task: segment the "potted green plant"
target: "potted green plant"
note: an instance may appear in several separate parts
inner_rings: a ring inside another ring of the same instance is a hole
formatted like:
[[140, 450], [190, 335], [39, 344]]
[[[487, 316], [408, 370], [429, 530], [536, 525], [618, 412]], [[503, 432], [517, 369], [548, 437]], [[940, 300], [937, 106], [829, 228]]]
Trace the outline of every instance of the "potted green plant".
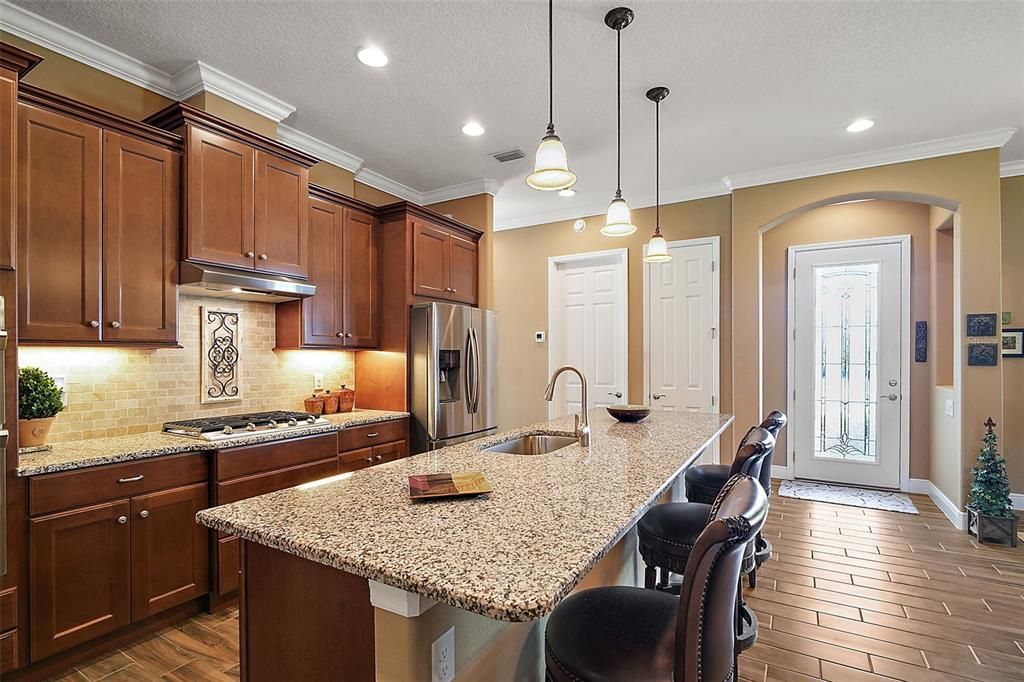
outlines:
[[22, 367], [18, 373], [19, 405], [19, 447], [36, 447], [44, 445], [55, 416], [64, 409], [62, 397], [63, 391], [49, 374], [37, 367]]
[[968, 533], [975, 536], [981, 544], [986, 542], [1003, 544], [1016, 547], [1018, 518], [1013, 511], [1005, 459], [999, 454], [997, 446], [997, 436], [994, 430], [995, 422], [990, 418], [985, 423], [986, 431], [976, 464], [971, 469], [972, 481], [967, 509], [968, 519]]

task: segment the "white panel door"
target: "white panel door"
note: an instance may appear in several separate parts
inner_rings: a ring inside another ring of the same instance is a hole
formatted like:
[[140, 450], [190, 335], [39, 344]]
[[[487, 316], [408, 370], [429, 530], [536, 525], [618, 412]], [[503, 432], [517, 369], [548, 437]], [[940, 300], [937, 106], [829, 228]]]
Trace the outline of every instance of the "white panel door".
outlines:
[[[577, 259], [556, 264], [552, 280], [554, 288], [553, 308], [549, 313], [553, 324], [550, 333], [552, 370], [564, 364], [574, 365], [583, 370], [588, 380], [591, 409], [623, 402], [626, 391], [626, 339], [623, 331], [626, 323], [625, 265], [616, 258], [597, 254], [593, 259]], [[575, 374], [567, 373], [560, 377], [551, 414], [558, 416], [578, 413], [581, 409], [582, 397], [581, 385]]]
[[902, 385], [903, 311], [903, 255], [900, 244], [889, 244], [824, 248], [795, 251], [792, 257], [792, 329], [794, 348], [791, 368], [794, 411], [790, 426], [796, 477], [848, 484], [890, 488], [900, 487], [901, 442], [903, 389]]

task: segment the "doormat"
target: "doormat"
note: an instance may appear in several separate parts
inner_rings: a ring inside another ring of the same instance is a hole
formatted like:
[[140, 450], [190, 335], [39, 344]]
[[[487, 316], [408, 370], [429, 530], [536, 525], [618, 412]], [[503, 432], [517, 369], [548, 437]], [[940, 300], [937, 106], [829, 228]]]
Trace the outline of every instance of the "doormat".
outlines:
[[918, 514], [918, 510], [909, 497], [903, 493], [835, 485], [799, 480], [785, 480], [780, 483], [779, 496], [895, 512]]

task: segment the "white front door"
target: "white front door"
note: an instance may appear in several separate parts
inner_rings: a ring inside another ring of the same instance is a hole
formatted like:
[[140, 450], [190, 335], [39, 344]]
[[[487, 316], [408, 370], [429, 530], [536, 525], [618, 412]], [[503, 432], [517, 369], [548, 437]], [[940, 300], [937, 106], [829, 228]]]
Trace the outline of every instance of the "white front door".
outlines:
[[[674, 259], [668, 262], [646, 264], [648, 288], [647, 312], [648, 348], [648, 382], [650, 403], [655, 409], [718, 413], [718, 373], [719, 369], [717, 241], [712, 238], [669, 243], [669, 252]], [[707, 454], [717, 462], [717, 448]]]
[[790, 429], [796, 477], [848, 484], [899, 489], [902, 456], [903, 402], [903, 363], [904, 268], [903, 257], [910, 258], [899, 243], [791, 249], [791, 336], [794, 342], [790, 368], [793, 414]]
[[[627, 345], [626, 334], [627, 314], [625, 250], [550, 259], [549, 350], [549, 372], [564, 364], [575, 365], [583, 371], [588, 380], [590, 409], [624, 402], [627, 389]], [[582, 401], [581, 385], [575, 374], [568, 373], [560, 377], [550, 412], [552, 417], [579, 413]]]

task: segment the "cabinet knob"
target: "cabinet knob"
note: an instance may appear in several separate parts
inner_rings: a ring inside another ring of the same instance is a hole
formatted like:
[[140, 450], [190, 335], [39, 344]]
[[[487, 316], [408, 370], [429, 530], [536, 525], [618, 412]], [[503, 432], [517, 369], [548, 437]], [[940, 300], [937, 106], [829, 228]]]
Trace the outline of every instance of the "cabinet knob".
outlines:
[[91, 320], [89, 323], [90, 326], [94, 328], [98, 328], [99, 326], [99, 321], [95, 320]]
[[371, 463], [373, 462], [373, 458], [374, 457], [370, 456], [365, 460], [369, 463]]
[[453, 288], [449, 290], [451, 291], [449, 292], [453, 293], [457, 293], [457, 289]]
[[147, 518], [149, 515], [149, 511], [147, 510], [141, 510], [139, 514], [141, 518]]
[[266, 254], [260, 254], [258, 258], [260, 258], [258, 259], [264, 261], [268, 260], [268, 255]]
[[351, 338], [353, 336], [352, 333], [345, 333], [345, 338]]
[[115, 328], [116, 329], [121, 327], [121, 323], [120, 322], [115, 320], [111, 322], [111, 327]]
[[376, 459], [377, 461], [381, 461], [383, 456], [378, 454], [377, 456], [376, 454]]
[[244, 255], [249, 258], [251, 258], [255, 257], [255, 253], [252, 251], [246, 251]]
[[338, 338], [342, 338], [345, 336], [344, 332], [337, 332], [336, 335]]
[[126, 524], [128, 520], [126, 516], [122, 515], [118, 517], [117, 522], [120, 524]]
[[452, 292], [452, 289], [450, 287], [446, 287], [445, 290], [445, 292]]

